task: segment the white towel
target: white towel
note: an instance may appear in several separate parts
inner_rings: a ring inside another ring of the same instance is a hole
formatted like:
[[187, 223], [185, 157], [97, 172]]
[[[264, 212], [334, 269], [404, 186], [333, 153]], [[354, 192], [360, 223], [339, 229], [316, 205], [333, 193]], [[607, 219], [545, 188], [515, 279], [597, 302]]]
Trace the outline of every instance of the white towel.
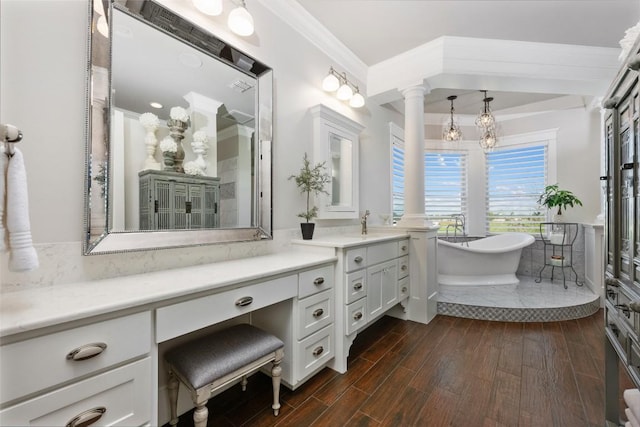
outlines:
[[4, 252], [6, 250], [5, 237], [5, 233], [4, 210], [6, 202], [6, 196], [5, 192], [6, 188], [5, 184], [6, 168], [6, 156], [4, 153], [4, 148], [0, 150], [0, 252]]
[[625, 414], [631, 427], [640, 427], [640, 424], [634, 415], [634, 414], [630, 408], [626, 408], [625, 410]]
[[26, 172], [21, 151], [15, 147], [13, 156], [8, 161], [6, 184], [6, 223], [9, 236], [9, 270], [18, 272], [32, 270], [38, 268], [38, 257], [32, 243], [29, 218], [28, 197]]
[[623, 391], [623, 398], [627, 407], [631, 410], [637, 420], [640, 420], [640, 390], [636, 389], [628, 389]]

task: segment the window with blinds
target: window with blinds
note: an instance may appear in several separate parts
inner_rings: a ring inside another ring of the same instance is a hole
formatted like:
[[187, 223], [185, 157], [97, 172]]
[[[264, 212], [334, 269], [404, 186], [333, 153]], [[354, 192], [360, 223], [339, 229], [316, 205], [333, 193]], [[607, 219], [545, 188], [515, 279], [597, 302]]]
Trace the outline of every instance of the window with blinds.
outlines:
[[467, 153], [455, 152], [443, 152], [433, 151], [425, 153], [425, 212], [428, 219], [440, 224], [440, 231], [445, 231], [453, 216], [461, 214], [467, 215]]
[[488, 233], [494, 233], [518, 231], [532, 233], [539, 232], [539, 223], [545, 220], [544, 213], [537, 204], [538, 197], [543, 191], [546, 183], [547, 165], [547, 145], [538, 145], [521, 148], [510, 148], [497, 150], [486, 154], [486, 193], [487, 219], [486, 228]]
[[404, 173], [404, 148], [401, 140], [395, 137], [394, 136], [392, 143], [392, 214], [394, 223], [400, 219], [404, 213], [404, 190], [405, 186]]

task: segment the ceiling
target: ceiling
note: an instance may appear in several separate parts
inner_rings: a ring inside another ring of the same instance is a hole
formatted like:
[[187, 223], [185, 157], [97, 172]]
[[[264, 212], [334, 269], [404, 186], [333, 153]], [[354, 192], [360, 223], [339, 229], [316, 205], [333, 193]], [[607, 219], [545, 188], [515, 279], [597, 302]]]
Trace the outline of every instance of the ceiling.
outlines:
[[[297, 0], [299, 4], [324, 26], [361, 60], [368, 66], [373, 65], [442, 36], [455, 36], [567, 44], [617, 48], [626, 30], [640, 21], [640, 0], [632, 0], [404, 0]], [[446, 89], [434, 89], [425, 99], [425, 113], [448, 111], [449, 103], [446, 99], [448, 95], [458, 95], [459, 99], [455, 101], [456, 112], [463, 114], [476, 114], [482, 106], [482, 93], [471, 91], [450, 90]], [[488, 93], [496, 99], [492, 104], [494, 112], [559, 96], [554, 94]]]

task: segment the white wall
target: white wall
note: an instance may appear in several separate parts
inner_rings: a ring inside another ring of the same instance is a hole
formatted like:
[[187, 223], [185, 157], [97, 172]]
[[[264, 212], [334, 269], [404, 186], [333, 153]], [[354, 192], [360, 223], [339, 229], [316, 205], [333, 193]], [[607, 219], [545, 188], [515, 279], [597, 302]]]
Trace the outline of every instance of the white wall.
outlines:
[[[7, 256], [1, 258], [2, 285], [15, 287], [34, 284], [43, 285], [140, 272], [265, 253], [275, 246], [269, 242], [233, 244], [137, 253], [80, 257], [83, 222], [83, 195], [85, 136], [87, 14], [88, 8], [85, 2], [77, 0], [36, 1], [2, 0], [0, 7], [1, 30], [0, 121], [18, 126], [26, 136], [20, 145], [25, 157], [28, 174], [29, 198], [32, 235], [40, 255], [41, 268], [34, 273], [18, 274], [7, 272]], [[403, 122], [398, 115], [371, 104], [356, 111], [321, 90], [320, 85], [330, 66], [340, 67], [257, 2], [247, 1], [255, 20], [256, 34], [246, 40], [236, 38], [204, 18], [199, 23], [274, 69], [275, 110], [273, 161], [273, 222], [275, 234], [287, 237], [288, 230], [298, 228], [297, 212], [302, 211], [304, 202], [293, 182], [286, 178], [299, 169], [304, 152], [312, 153], [312, 123], [307, 110], [320, 102], [365, 125], [361, 141], [361, 185], [360, 206], [373, 212], [388, 212], [388, 121]], [[324, 221], [319, 226], [356, 225], [356, 220]]]

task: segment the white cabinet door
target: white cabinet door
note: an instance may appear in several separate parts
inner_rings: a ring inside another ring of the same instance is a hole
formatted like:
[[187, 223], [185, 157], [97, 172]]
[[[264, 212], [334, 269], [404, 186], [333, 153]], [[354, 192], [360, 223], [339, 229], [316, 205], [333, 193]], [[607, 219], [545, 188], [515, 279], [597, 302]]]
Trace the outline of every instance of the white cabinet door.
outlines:
[[367, 312], [369, 321], [380, 315], [397, 302], [398, 298], [398, 289], [397, 260], [390, 261], [378, 264], [367, 269]]

